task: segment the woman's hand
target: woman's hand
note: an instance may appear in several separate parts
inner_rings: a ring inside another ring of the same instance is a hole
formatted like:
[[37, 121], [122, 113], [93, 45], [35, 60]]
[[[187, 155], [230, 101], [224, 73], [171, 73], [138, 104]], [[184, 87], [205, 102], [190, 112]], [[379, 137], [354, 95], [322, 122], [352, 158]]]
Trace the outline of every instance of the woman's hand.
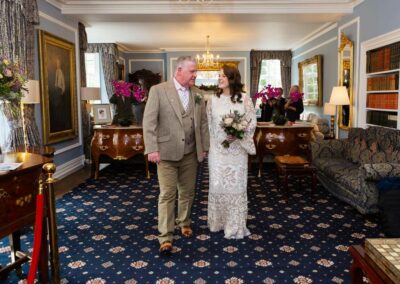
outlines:
[[235, 136], [231, 135], [227, 135], [227, 136], [226, 140], [230, 143], [234, 142], [237, 138]]

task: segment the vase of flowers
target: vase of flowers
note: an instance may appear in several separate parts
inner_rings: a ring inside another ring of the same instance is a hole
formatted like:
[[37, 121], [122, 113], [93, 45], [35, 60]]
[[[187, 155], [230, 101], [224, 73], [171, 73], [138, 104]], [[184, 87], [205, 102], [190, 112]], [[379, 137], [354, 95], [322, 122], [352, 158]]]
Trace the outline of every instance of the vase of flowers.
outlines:
[[260, 121], [271, 121], [274, 114], [275, 115], [284, 113], [283, 106], [282, 101], [281, 103], [282, 97], [283, 89], [278, 87], [273, 87], [269, 84], [263, 88], [260, 92], [256, 93], [254, 97], [261, 100], [260, 108], [262, 112]]
[[0, 100], [5, 100], [14, 103], [19, 103], [23, 95], [23, 90], [25, 90], [24, 85], [27, 81], [26, 77], [23, 75], [23, 71], [17, 63], [13, 63], [4, 57], [0, 56]]
[[114, 95], [110, 99], [110, 103], [113, 103], [115, 106], [115, 110], [116, 112], [113, 118], [113, 124], [124, 126], [128, 126], [133, 123], [134, 117], [132, 109], [132, 105], [134, 102], [134, 100], [132, 92], [132, 88], [133, 84], [121, 80], [119, 81], [114, 80], [112, 83], [114, 90]]

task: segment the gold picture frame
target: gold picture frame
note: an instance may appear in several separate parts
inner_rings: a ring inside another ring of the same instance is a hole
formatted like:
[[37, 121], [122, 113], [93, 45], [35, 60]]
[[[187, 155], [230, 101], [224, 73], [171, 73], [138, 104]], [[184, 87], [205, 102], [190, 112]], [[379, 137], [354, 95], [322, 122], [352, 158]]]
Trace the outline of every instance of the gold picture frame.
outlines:
[[41, 103], [42, 117], [43, 143], [47, 145], [75, 138], [78, 134], [76, 86], [75, 49], [74, 43], [69, 42], [39, 29], [39, 57], [41, 81]]
[[337, 85], [346, 87], [349, 97], [350, 105], [338, 106], [338, 116], [339, 128], [346, 130], [352, 127], [353, 109], [352, 110], [353, 100], [353, 67], [354, 63], [353, 52], [353, 43], [342, 31], [340, 41], [340, 45], [338, 49], [339, 57], [339, 72], [338, 77], [339, 81]]
[[208, 68], [202, 67], [198, 67], [198, 71], [217, 71], [221, 70], [222, 66], [226, 65], [231, 66], [238, 68], [240, 61], [229, 61], [223, 60], [225, 61], [219, 61], [219, 62], [218, 66], [214, 67], [206, 67]]
[[[323, 100], [323, 90], [322, 59], [322, 55], [315, 55], [315, 56], [298, 63], [299, 80], [299, 84], [300, 90], [304, 93], [303, 104], [306, 106], [322, 106]], [[315, 85], [315, 78], [311, 78], [311, 83], [307, 81], [306, 75], [311, 72], [308, 70], [312, 69], [312, 73], [316, 72], [316, 79], [317, 81]], [[312, 94], [309, 97], [308, 93]], [[307, 89], [310, 87], [311, 91]]]

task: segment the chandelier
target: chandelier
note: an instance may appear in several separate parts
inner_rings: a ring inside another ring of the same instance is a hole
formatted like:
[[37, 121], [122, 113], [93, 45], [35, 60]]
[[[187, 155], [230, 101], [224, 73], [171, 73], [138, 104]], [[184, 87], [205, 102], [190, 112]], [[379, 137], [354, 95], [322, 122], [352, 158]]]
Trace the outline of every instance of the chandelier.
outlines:
[[180, 3], [187, 4], [193, 3], [194, 4], [207, 5], [213, 2], [215, 0], [178, 0]]
[[208, 35], [207, 34], [206, 47], [206, 52], [201, 55], [197, 54], [196, 58], [198, 70], [218, 70], [220, 69], [219, 60], [219, 55], [213, 56], [215, 55], [210, 52], [210, 47], [209, 40], [210, 36]]

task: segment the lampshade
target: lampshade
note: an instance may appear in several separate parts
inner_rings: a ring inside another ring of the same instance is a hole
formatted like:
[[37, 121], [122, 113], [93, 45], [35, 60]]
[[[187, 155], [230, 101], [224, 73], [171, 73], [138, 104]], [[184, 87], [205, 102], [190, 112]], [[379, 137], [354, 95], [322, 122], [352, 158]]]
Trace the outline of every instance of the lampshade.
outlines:
[[336, 105], [328, 103], [325, 103], [324, 105], [324, 109], [323, 113], [326, 115], [334, 116], [336, 113]]
[[347, 89], [345, 86], [337, 86], [333, 87], [330, 99], [329, 104], [338, 105], [349, 105], [350, 103], [348, 94]]
[[101, 99], [100, 92], [100, 88], [90, 87], [82, 87], [81, 90], [81, 100], [99, 100]]
[[21, 102], [25, 104], [35, 104], [40, 103], [40, 94], [39, 81], [37, 80], [29, 80], [25, 85], [24, 87], [28, 90], [25, 91], [24, 89], [23, 92], [24, 96], [22, 97]]

